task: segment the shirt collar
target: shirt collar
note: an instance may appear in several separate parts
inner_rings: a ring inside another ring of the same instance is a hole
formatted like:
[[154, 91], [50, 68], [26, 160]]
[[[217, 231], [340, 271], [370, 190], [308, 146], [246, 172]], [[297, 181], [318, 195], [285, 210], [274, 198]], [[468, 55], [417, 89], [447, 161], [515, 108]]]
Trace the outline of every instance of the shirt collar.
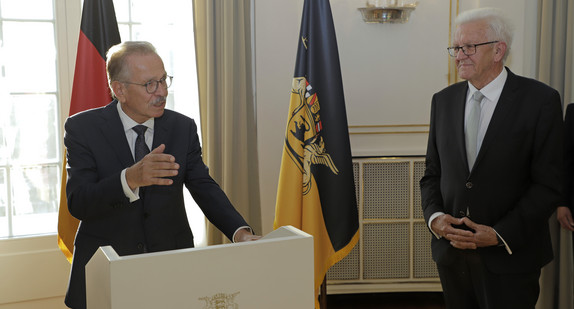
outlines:
[[[501, 94], [508, 75], [506, 68], [503, 68], [502, 72], [492, 81], [480, 90], [480, 91], [489, 101], [497, 102]], [[471, 98], [475, 91], [479, 91], [469, 82], [468, 81], [469, 90], [468, 97]]]
[[[120, 117], [125, 132], [132, 129], [135, 126], [140, 124], [138, 123], [132, 119], [125, 113], [121, 107], [121, 103], [118, 101], [117, 107], [118, 113]], [[155, 119], [151, 118], [141, 124], [147, 126], [150, 131], [153, 131], [154, 127]]]

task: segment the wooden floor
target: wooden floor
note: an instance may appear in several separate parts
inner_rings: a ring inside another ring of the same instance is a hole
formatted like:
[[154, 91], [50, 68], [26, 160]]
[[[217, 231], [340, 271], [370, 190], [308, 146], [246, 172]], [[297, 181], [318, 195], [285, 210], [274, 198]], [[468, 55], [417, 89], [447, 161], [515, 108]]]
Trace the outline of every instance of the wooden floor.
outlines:
[[417, 293], [411, 292], [407, 293], [383, 293], [361, 294], [327, 295], [327, 308], [321, 308], [323, 309], [382, 309], [445, 309], [442, 293], [428, 292]]

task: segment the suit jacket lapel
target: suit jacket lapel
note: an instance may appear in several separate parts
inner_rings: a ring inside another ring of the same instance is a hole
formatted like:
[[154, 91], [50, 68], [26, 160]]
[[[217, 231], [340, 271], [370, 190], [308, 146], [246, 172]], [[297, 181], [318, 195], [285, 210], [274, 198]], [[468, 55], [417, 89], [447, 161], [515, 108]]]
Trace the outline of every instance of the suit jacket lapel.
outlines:
[[468, 82], [464, 82], [459, 84], [462, 86], [460, 88], [456, 93], [454, 100], [454, 106], [453, 106], [456, 117], [452, 117], [456, 120], [455, 128], [460, 128], [455, 130], [456, 138], [459, 142], [457, 143], [458, 147], [457, 151], [458, 151], [462, 159], [461, 161], [468, 170], [468, 163], [466, 154], [465, 131], [465, 114], [466, 98], [468, 90]]
[[[168, 139], [168, 130], [167, 125], [170, 121], [166, 119], [168, 117], [165, 112], [164, 113], [161, 117], [155, 118], [154, 123], [154, 134], [153, 143], [152, 149], [154, 149], [163, 143], [165, 144], [167, 139]], [[168, 147], [167, 143], [166, 145], [166, 149]]]
[[508, 75], [502, 92], [488, 127], [482, 144], [477, 157], [475, 164], [479, 164], [481, 160], [484, 156], [492, 142], [500, 132], [504, 130], [505, 125], [513, 107], [517, 103], [516, 100], [518, 86], [518, 80], [516, 79], [516, 75], [506, 68], [507, 69]]
[[105, 119], [101, 129], [103, 134], [111, 146], [110, 151], [113, 151], [117, 156], [123, 166], [128, 167], [134, 164], [134, 160], [130, 149], [127, 140], [117, 109], [118, 101], [114, 101], [105, 107], [102, 113], [102, 117]]

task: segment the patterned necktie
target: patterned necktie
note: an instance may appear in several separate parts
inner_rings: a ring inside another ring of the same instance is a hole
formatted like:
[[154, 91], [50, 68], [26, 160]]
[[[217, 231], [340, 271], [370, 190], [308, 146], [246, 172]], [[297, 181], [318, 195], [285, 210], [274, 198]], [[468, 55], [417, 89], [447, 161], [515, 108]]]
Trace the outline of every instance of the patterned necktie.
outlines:
[[142, 158], [150, 152], [150, 151], [148, 147], [145, 142], [145, 133], [147, 129], [147, 127], [143, 125], [137, 125], [132, 128], [137, 134], [137, 138], [136, 138], [134, 151], [135, 157], [135, 162], [139, 162]]
[[477, 145], [477, 139], [481, 112], [481, 108], [480, 104], [484, 96], [480, 91], [476, 91], [473, 95], [470, 101], [469, 106], [470, 110], [468, 118], [466, 123], [465, 134], [466, 146], [467, 160], [469, 165], [469, 169], [472, 170], [472, 168], [476, 159], [478, 150]]

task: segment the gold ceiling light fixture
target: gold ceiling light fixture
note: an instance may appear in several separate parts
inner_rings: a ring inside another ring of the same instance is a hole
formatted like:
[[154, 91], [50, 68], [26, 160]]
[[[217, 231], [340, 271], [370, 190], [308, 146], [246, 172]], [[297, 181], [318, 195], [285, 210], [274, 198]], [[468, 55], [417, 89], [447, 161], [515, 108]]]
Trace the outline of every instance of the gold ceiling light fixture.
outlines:
[[415, 10], [415, 9], [419, 2], [409, 3], [404, 3], [404, 1], [394, 0], [375, 0], [374, 3], [367, 2], [366, 7], [358, 8], [359, 11], [361, 11], [364, 22], [369, 23], [406, 23], [409, 19], [411, 12]]

